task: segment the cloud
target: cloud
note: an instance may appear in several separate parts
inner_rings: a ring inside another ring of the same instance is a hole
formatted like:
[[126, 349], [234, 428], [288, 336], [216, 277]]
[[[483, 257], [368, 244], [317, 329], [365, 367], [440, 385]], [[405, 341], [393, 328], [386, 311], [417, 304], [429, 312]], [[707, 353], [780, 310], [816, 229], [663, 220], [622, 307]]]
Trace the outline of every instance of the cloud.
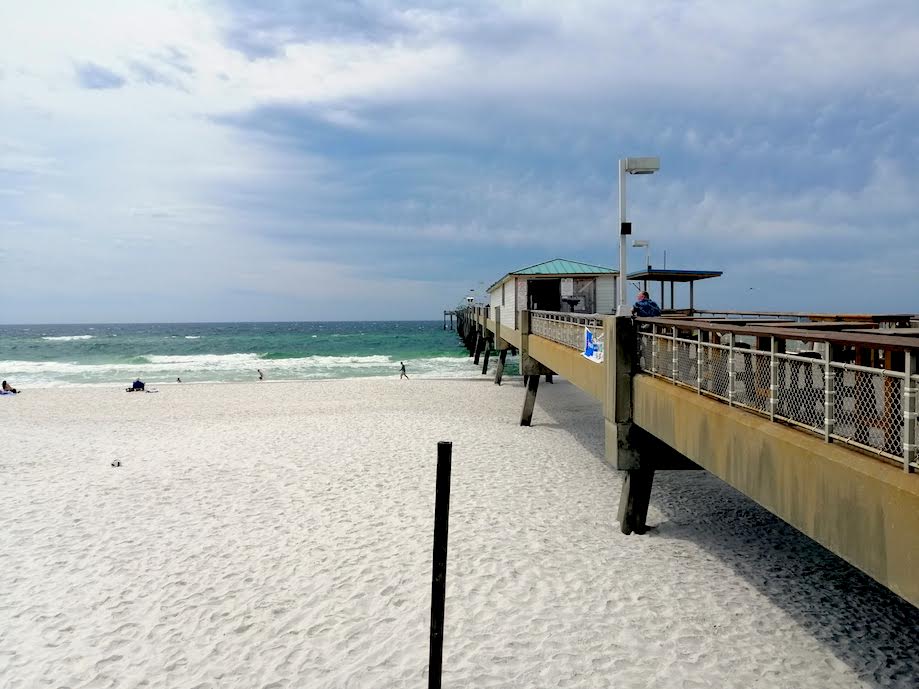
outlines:
[[[16, 283], [46, 297], [4, 317], [13, 320], [60, 320], [61, 314], [106, 303], [99, 320], [136, 320], [137, 304], [165, 304], [153, 319], [249, 318], [360, 317], [371, 303], [386, 317], [423, 317], [479, 281], [489, 284], [511, 269], [560, 255], [604, 264], [616, 263], [616, 159], [623, 155], [660, 154], [660, 174], [628, 181], [629, 214], [638, 237], [650, 239], [655, 263], [668, 251], [668, 265], [726, 269], [725, 279], [700, 287], [701, 293], [732, 298], [752, 280], [773, 301], [797, 308], [802, 288], [814, 302], [855, 303], [861, 287], [848, 277], [847, 261], [889, 288], [898, 308], [914, 308], [919, 294], [908, 249], [916, 235], [919, 139], [913, 131], [919, 108], [913, 67], [919, 60], [919, 9], [905, 0], [876, 5], [858, 0], [831, 7], [819, 1], [723, 4], [708, 0], [657, 2], [419, 2], [407, 8], [385, 0], [258, 6], [240, 1], [167, 4], [88, 1], [65, 5], [36, 1], [0, 15], [4, 140], [0, 145], [0, 189], [6, 189], [0, 243], [15, 260]], [[139, 259], [152, 269], [126, 275], [124, 267]]]
[[175, 76], [167, 73], [150, 64], [140, 61], [131, 61], [129, 69], [135, 81], [151, 85], [161, 85], [180, 89], [184, 88], [180, 80]]
[[80, 86], [86, 89], [94, 90], [117, 89], [122, 87], [125, 83], [124, 77], [104, 67], [90, 63], [78, 64], [74, 66], [77, 79]]

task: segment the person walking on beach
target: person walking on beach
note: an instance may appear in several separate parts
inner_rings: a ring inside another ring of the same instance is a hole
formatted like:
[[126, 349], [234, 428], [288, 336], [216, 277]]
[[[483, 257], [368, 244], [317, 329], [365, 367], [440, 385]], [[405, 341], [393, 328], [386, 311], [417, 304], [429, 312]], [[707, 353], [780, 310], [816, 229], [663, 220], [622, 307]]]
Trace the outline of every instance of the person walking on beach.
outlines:
[[264, 378], [263, 371], [262, 373], [261, 369], [257, 369], [258, 377], [261, 382]]
[[409, 378], [406, 373], [406, 368], [404, 362], [400, 362], [401, 366], [400, 371], [400, 380], [404, 377], [405, 379], [409, 379]]

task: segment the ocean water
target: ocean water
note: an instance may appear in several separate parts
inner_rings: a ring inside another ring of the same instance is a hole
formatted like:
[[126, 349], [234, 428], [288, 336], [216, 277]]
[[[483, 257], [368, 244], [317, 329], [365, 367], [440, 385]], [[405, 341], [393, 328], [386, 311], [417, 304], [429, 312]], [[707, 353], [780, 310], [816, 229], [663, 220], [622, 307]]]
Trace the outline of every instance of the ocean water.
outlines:
[[405, 361], [409, 377], [445, 378], [477, 375], [477, 371], [455, 332], [444, 329], [441, 321], [416, 321], [408, 322], [316, 322], [49, 325], [0, 325], [0, 375], [17, 388], [86, 385], [127, 385], [138, 376], [147, 384], [170, 383], [181, 377], [183, 383], [251, 381], [258, 379], [257, 368], [262, 370], [267, 381], [399, 376], [400, 361]]

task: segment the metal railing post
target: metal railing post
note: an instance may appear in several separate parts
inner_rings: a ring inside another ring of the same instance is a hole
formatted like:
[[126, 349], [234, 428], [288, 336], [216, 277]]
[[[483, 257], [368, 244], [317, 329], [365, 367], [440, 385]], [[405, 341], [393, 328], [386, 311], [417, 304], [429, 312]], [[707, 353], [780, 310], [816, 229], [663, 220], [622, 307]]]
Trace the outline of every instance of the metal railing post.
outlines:
[[835, 393], [834, 376], [831, 364], [833, 349], [831, 342], [825, 342], [824, 380], [824, 438], [827, 443], [831, 442], [835, 423]]
[[672, 357], [672, 378], [675, 384], [678, 380], [678, 353], [677, 332], [677, 328], [675, 325], [672, 329], [672, 344], [673, 348]]
[[919, 388], [916, 387], [914, 377], [919, 369], [919, 359], [913, 351], [907, 350], [904, 354], [904, 360], [903, 405], [903, 451], [904, 469], [907, 473], [912, 471], [912, 464], [917, 460], [917, 407], [919, 407]]
[[701, 395], [702, 390], [703, 372], [703, 351], [702, 347], [703, 339], [701, 327], [697, 334], [697, 393]]
[[728, 389], [727, 393], [729, 406], [733, 406], [736, 386], [735, 357], [734, 342], [735, 344], [735, 333], [731, 332], [728, 336]]
[[770, 373], [769, 390], [769, 413], [771, 422], [775, 420], [775, 414], [778, 400], [777, 395], [778, 362], [777, 357], [777, 344], [775, 336], [770, 336], [770, 362], [769, 369]]
[[652, 323], [651, 336], [651, 369], [652, 373], [657, 374], [658, 372], [658, 348], [657, 325]]

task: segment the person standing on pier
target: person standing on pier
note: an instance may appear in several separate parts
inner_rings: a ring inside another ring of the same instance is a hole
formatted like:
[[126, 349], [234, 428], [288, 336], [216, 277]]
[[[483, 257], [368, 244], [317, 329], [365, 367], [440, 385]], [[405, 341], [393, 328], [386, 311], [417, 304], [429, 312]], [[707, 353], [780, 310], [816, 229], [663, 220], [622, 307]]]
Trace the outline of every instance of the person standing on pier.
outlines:
[[404, 362], [400, 362], [401, 366], [400, 371], [400, 380], [404, 377], [405, 379], [409, 379], [406, 373], [406, 368]]
[[639, 317], [655, 317], [661, 315], [661, 309], [650, 297], [649, 293], [645, 291], [640, 291], [637, 296], [637, 299], [632, 309], [632, 315]]

